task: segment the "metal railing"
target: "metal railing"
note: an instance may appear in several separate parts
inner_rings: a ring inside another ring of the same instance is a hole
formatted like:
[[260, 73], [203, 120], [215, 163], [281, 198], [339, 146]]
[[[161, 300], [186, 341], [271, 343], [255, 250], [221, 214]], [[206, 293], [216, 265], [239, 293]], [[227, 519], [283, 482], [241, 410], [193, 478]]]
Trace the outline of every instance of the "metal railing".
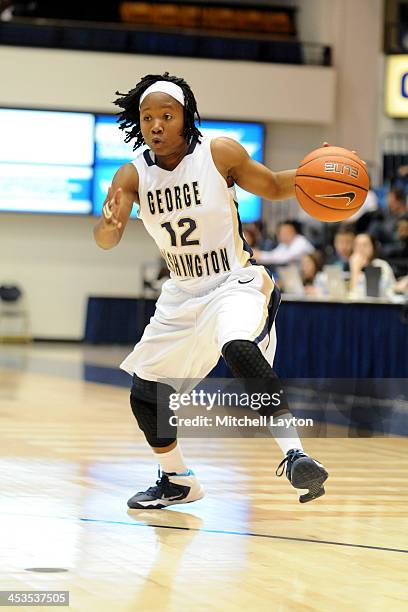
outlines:
[[16, 18], [11, 21], [0, 22], [0, 45], [22, 46], [126, 53], [219, 59], [244, 60], [278, 63], [331, 66], [332, 60], [331, 47], [315, 43], [304, 43], [293, 39], [287, 40], [266, 35], [254, 35], [242, 32], [236, 33], [173, 28], [159, 29], [122, 24]]

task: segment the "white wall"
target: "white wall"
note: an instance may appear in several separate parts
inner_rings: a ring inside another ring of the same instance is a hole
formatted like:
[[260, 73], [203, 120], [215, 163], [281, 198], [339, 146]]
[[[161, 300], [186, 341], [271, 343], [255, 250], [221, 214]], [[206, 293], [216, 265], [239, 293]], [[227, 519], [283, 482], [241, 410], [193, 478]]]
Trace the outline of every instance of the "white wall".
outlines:
[[[321, 143], [323, 130], [333, 119], [335, 91], [335, 71], [330, 68], [285, 66], [266, 64], [105, 54], [101, 53], [0, 47], [0, 65], [3, 86], [0, 90], [0, 105], [104, 111], [112, 112], [114, 108], [111, 103], [116, 89], [127, 91], [144, 73], [168, 71], [185, 76], [195, 91], [202, 116], [262, 120], [268, 122], [267, 139], [267, 160], [277, 169], [295, 166], [307, 151]], [[156, 247], [139, 222], [131, 222], [120, 245], [111, 251], [103, 251], [94, 244], [92, 237], [93, 218], [21, 215], [3, 213], [0, 217], [0, 282], [12, 281], [20, 283], [26, 292], [31, 312], [33, 336], [78, 339], [83, 336], [86, 301], [89, 295], [136, 296], [140, 290], [139, 262], [157, 258]]]
[[65, 216], [14, 214], [2, 213], [0, 219], [0, 283], [18, 282], [25, 290], [31, 314], [32, 333], [35, 337], [79, 339], [83, 337], [87, 297], [91, 295], [136, 297], [140, 286], [139, 260], [154, 261], [157, 257], [157, 249], [139, 221], [130, 221], [120, 245], [106, 252], [95, 245], [92, 234], [95, 219]]
[[7, 86], [0, 89], [0, 105], [32, 105], [86, 110], [115, 111], [111, 102], [115, 95], [115, 90], [126, 91], [133, 86], [143, 74], [168, 72], [183, 75], [193, 88], [203, 116], [250, 119], [281, 122], [330, 123], [334, 115], [335, 87], [335, 71], [328, 67], [284, 65], [252, 62], [211, 60], [87, 52], [0, 47], [0, 67], [3, 81]]
[[326, 24], [331, 36], [334, 52], [334, 62], [338, 72], [336, 119], [331, 130], [331, 140], [342, 146], [356, 149], [363, 158], [370, 162], [377, 158], [378, 105], [382, 103], [378, 98], [378, 56], [380, 52], [382, 40], [382, 16], [383, 4], [382, 0], [330, 0], [330, 10]]

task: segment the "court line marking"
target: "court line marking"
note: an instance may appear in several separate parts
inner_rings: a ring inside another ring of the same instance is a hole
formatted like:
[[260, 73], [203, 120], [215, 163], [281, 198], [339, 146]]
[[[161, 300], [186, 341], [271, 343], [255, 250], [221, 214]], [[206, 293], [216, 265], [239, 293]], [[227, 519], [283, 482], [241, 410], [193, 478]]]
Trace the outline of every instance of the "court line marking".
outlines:
[[53, 519], [105, 524], [120, 525], [124, 525], [134, 527], [144, 527], [191, 531], [202, 533], [243, 536], [248, 537], [256, 537], [286, 541], [303, 542], [347, 547], [371, 550], [408, 554], [408, 549], [400, 549], [394, 548], [332, 541], [328, 540], [320, 540], [305, 538], [248, 532], [233, 531], [204, 528], [195, 528], [180, 526], [164, 525], [134, 521], [130, 522], [126, 521], [117, 521], [102, 519], [67, 517], [44, 515], [33, 515], [10, 513], [0, 513], [0, 516], [9, 516], [26, 518]]
[[250, 532], [245, 532], [222, 530], [203, 528], [193, 528], [178, 526], [164, 525], [136, 522], [131, 523], [124, 521], [111, 521], [100, 519], [81, 518], [77, 520], [84, 522], [92, 522], [112, 524], [119, 524], [131, 526], [151, 527], [155, 528], [174, 529], [207, 533], [253, 537], [257, 537], [281, 540], [287, 541], [306, 542], [318, 544], [323, 544], [365, 549], [376, 550], [391, 552], [396, 552], [408, 554], [408, 550], [368, 545], [356, 544], [324, 540], [318, 540], [305, 538], [285, 536], [280, 536], [269, 534], [262, 534]]

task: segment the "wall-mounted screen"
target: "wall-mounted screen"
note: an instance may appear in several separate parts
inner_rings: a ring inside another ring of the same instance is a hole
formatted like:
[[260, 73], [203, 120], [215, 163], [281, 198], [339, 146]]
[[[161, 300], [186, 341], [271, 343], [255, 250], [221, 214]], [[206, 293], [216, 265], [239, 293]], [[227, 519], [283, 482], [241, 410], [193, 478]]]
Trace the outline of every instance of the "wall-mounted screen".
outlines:
[[89, 113], [43, 111], [8, 109], [0, 109], [0, 211], [15, 212], [89, 214], [92, 210], [91, 192], [92, 188], [94, 153], [94, 115]]
[[[120, 165], [129, 161], [135, 157], [131, 144], [124, 143], [124, 135], [118, 128], [115, 116], [109, 115], [97, 115], [95, 129], [95, 176], [93, 193], [94, 209], [94, 214], [100, 215], [103, 202], [114, 174]], [[227, 136], [240, 142], [246, 149], [252, 158], [258, 161], [263, 161], [264, 129], [263, 124], [244, 122], [216, 121], [204, 121], [200, 128], [203, 135], [212, 137]], [[261, 198], [245, 191], [237, 186], [237, 193], [239, 204], [239, 211], [242, 222], [255, 221], [261, 217]], [[137, 207], [134, 207], [131, 217], [136, 219], [137, 213]]]
[[[248, 152], [251, 157], [257, 161], [263, 162], [264, 140], [264, 125], [255, 123], [239, 122], [203, 121], [202, 130], [204, 135], [212, 137], [227, 136], [239, 142]], [[236, 191], [238, 197], [240, 218], [243, 223], [256, 221], [261, 218], [262, 212], [262, 203], [261, 198], [243, 190], [237, 186]]]
[[[81, 112], [67, 112], [2, 108], [0, 114], [0, 211], [15, 212], [100, 215], [103, 202], [114, 174], [119, 167], [134, 158], [133, 143], [124, 143], [124, 133], [119, 129], [115, 115], [106, 115]], [[258, 123], [213, 120], [202, 122], [201, 131], [206, 137], [228, 136], [238, 141], [245, 147], [252, 158], [263, 162], [264, 126]], [[261, 217], [261, 199], [237, 187], [240, 217], [243, 222], [255, 221]], [[137, 217], [137, 206], [132, 213], [133, 218]]]
[[[95, 132], [95, 170], [93, 188], [94, 215], [100, 216], [102, 210], [102, 206], [113, 177], [115, 173], [122, 164], [127, 163], [135, 158], [136, 154], [133, 150], [133, 143], [124, 143], [125, 133], [120, 130], [114, 115], [96, 115]], [[131, 214], [131, 218], [137, 218], [137, 206], [134, 206]]]

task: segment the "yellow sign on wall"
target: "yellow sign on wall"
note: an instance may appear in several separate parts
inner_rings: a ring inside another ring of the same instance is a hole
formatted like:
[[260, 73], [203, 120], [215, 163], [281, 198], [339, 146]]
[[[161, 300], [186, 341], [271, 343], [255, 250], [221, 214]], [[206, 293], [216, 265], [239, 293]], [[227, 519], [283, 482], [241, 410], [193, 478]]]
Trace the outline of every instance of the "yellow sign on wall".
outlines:
[[393, 55], [386, 58], [385, 93], [385, 111], [389, 116], [399, 118], [408, 117], [408, 55]]

